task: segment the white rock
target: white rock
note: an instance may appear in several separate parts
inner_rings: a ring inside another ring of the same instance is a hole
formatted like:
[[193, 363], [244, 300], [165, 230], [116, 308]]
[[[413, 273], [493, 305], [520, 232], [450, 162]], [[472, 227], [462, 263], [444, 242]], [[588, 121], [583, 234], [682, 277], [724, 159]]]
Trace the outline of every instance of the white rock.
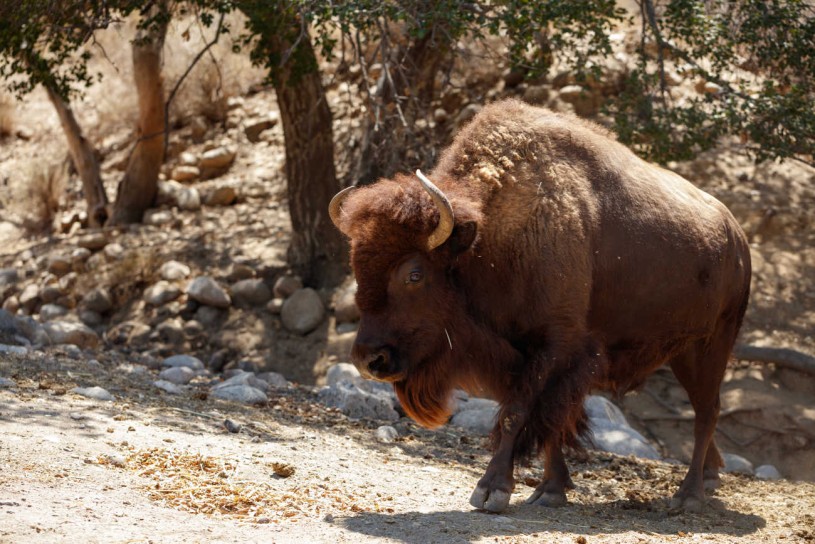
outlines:
[[177, 385], [169, 381], [162, 380], [158, 380], [152, 383], [157, 388], [161, 389], [170, 394], [180, 394], [184, 391]]
[[592, 445], [603, 451], [625, 456], [632, 455], [648, 459], [660, 459], [661, 457], [655, 448], [649, 444], [643, 436], [631, 427], [614, 425], [602, 420], [599, 424], [591, 423], [592, 436], [591, 437]]
[[218, 169], [222, 169], [230, 166], [235, 159], [236, 152], [224, 147], [218, 147], [203, 153], [199, 161], [200, 168]]
[[228, 308], [231, 303], [231, 299], [225, 290], [213, 279], [207, 276], [199, 276], [190, 282], [187, 286], [186, 290], [189, 297], [200, 303], [218, 308]]
[[97, 347], [99, 343], [99, 338], [94, 331], [82, 323], [69, 322], [65, 321], [54, 321], [43, 324], [46, 333], [53, 344], [72, 344], [84, 349]]
[[201, 209], [201, 199], [199, 191], [196, 188], [193, 187], [189, 188], [185, 188], [176, 195], [179, 208], [186, 211], [195, 211]]
[[325, 319], [325, 308], [319, 295], [316, 291], [310, 288], [305, 288], [297, 291], [290, 296], [284, 303], [281, 312], [281, 316], [284, 327], [290, 331], [299, 334], [304, 335], [314, 330]]
[[116, 399], [104, 388], [97, 386], [85, 388], [78, 387], [71, 390], [74, 393], [85, 397], [103, 401], [112, 401]]
[[464, 428], [473, 433], [481, 435], [488, 435], [494, 427], [496, 418], [498, 411], [498, 406], [464, 410], [455, 414], [449, 422], [453, 425]]
[[196, 371], [186, 366], [173, 366], [175, 367], [170, 367], [160, 372], [159, 379], [178, 385], [184, 385], [189, 383], [196, 375]]
[[164, 359], [161, 366], [168, 367], [187, 367], [193, 370], [204, 370], [204, 365], [202, 361], [195, 357], [187, 355], [175, 355]]
[[387, 425], [379, 426], [375, 432], [375, 436], [378, 441], [382, 443], [390, 443], [396, 440], [399, 436], [398, 432], [394, 427]]
[[329, 368], [326, 374], [326, 382], [328, 386], [334, 386], [344, 380], [355, 383], [362, 379], [360, 374], [356, 367], [349, 363], [338, 363]]
[[181, 289], [175, 285], [166, 281], [162, 280], [147, 288], [144, 293], [143, 298], [147, 303], [156, 306], [161, 306], [169, 302], [178, 298], [181, 294]]
[[[170, 210], [162, 209], [147, 209], [143, 215], [143, 223], [150, 225], [159, 226], [168, 224], [172, 222], [174, 218], [173, 214]], [[106, 248], [110, 246], [106, 246]]]
[[771, 465], [761, 465], [755, 469], [755, 476], [760, 479], [765, 480], [778, 480], [783, 478], [782, 474], [778, 470], [775, 466]]
[[744, 457], [734, 454], [726, 453], [722, 453], [722, 457], [725, 463], [724, 472], [750, 475], [754, 475], [754, 469], [752, 463]]
[[190, 268], [186, 265], [174, 260], [166, 262], [161, 266], [159, 272], [163, 280], [172, 281], [183, 279], [189, 276], [191, 272]]
[[255, 404], [268, 402], [268, 398], [264, 392], [252, 386], [239, 384], [226, 387], [220, 387], [212, 390], [211, 396], [218, 399], [234, 401], [249, 404]]

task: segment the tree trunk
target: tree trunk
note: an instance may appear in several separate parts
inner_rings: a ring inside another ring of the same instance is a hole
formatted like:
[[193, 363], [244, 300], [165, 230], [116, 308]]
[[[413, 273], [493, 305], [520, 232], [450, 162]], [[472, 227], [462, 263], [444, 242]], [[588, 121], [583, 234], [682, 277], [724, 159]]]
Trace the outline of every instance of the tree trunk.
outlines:
[[[347, 246], [328, 216], [328, 206], [331, 199], [340, 189], [335, 170], [332, 118], [318, 70], [311, 70], [304, 74], [293, 74], [293, 63], [286, 63], [280, 69], [274, 81], [284, 131], [288, 201], [293, 230], [292, 240], [288, 253], [288, 261], [307, 283], [325, 286], [337, 285], [347, 273]], [[300, 42], [296, 47], [304, 49], [298, 53], [315, 58], [309, 38]]]
[[145, 210], [152, 206], [157, 193], [158, 176], [164, 157], [164, 96], [162, 72], [162, 53], [169, 17], [155, 17], [159, 10], [165, 11], [167, 7], [162, 4], [153, 8], [147, 18], [154, 18], [145, 29], [139, 31], [132, 44], [134, 75], [139, 105], [139, 138], [128, 162], [126, 173], [119, 185], [110, 224], [118, 225], [141, 222]]
[[89, 226], [94, 227], [101, 227], [107, 219], [108, 213], [107, 209], [108, 201], [101, 178], [100, 167], [93, 147], [83, 135], [80, 127], [69, 104], [51, 86], [45, 85], [49, 99], [55, 108], [68, 143], [69, 152], [75, 167], [82, 181], [84, 195], [86, 200]]

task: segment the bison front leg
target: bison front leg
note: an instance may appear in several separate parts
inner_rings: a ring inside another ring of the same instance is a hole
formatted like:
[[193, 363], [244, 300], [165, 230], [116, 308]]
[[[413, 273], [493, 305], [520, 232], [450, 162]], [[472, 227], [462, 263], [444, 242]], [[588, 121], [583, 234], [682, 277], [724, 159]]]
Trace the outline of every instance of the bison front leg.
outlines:
[[508, 506], [514, 486], [514, 480], [513, 475], [515, 442], [524, 424], [527, 414], [519, 407], [513, 407], [500, 413], [495, 432], [498, 433], [498, 446], [488, 466], [484, 476], [480, 479], [470, 499], [470, 504], [474, 507], [496, 513], [501, 512]]

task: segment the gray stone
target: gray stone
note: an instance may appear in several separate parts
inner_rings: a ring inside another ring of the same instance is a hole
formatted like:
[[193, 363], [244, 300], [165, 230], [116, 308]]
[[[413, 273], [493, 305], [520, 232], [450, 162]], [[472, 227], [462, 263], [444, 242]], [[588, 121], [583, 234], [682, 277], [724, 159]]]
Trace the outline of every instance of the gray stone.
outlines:
[[230, 291], [232, 299], [236, 305], [243, 306], [259, 306], [267, 303], [272, 297], [271, 291], [261, 279], [246, 279], [237, 282], [231, 287]]
[[0, 354], [6, 354], [23, 355], [27, 354], [29, 350], [26, 346], [22, 345], [14, 345], [0, 344]]
[[40, 293], [40, 297], [43, 303], [46, 304], [53, 303], [60, 298], [64, 294], [61, 288], [57, 285], [46, 285], [41, 289]]
[[96, 386], [85, 388], [77, 387], [71, 390], [71, 392], [85, 397], [103, 401], [111, 401], [115, 400], [112, 394], [102, 387]]
[[195, 357], [187, 355], [174, 355], [163, 360], [162, 366], [167, 367], [186, 367], [195, 370], [203, 370], [204, 368], [202, 361]]
[[624, 426], [629, 426], [628, 422], [620, 409], [610, 401], [604, 397], [597, 395], [590, 395], [584, 402], [584, 408], [588, 416], [591, 421], [599, 421], [604, 420], [612, 424]]
[[99, 287], [92, 290], [85, 295], [82, 300], [82, 306], [88, 310], [103, 314], [109, 311], [113, 308], [112, 296], [108, 290], [102, 287]]
[[[0, 389], [10, 388], [14, 388], [18, 386], [17, 385], [16, 382], [10, 379], [2, 377], [0, 377]], [[11, 347], [18, 347], [16, 346], [8, 346]]]
[[497, 406], [487, 406], [480, 408], [476, 408], [464, 410], [457, 413], [453, 416], [450, 422], [451, 424], [465, 429], [472, 433], [480, 435], [488, 435], [494, 426], [498, 410]]
[[157, 226], [166, 225], [173, 222], [174, 218], [172, 211], [165, 209], [146, 209], [143, 215], [143, 223], [149, 225]]
[[247, 385], [262, 391], [266, 392], [271, 384], [255, 376], [254, 372], [247, 372], [238, 370], [234, 375], [222, 382], [214, 386], [213, 390], [240, 385]]
[[721, 453], [725, 464], [723, 472], [750, 475], [754, 475], [754, 469], [752, 463], [744, 457], [735, 454], [727, 453]]
[[191, 181], [198, 178], [200, 175], [200, 170], [196, 166], [186, 165], [179, 165], [172, 169], [171, 178], [179, 182], [184, 182]]
[[160, 274], [163, 279], [169, 281], [181, 280], [189, 276], [191, 272], [190, 268], [186, 265], [177, 261], [172, 260], [164, 263], [161, 267], [159, 271]]
[[347, 381], [353, 383], [357, 383], [362, 380], [360, 373], [355, 366], [349, 363], [338, 363], [329, 368], [326, 374], [326, 384], [329, 386], [334, 386], [341, 381]]
[[222, 146], [207, 151], [202, 154], [199, 161], [199, 166], [203, 169], [209, 169], [220, 170], [228, 168], [234, 161], [236, 156], [236, 152], [227, 148]]
[[303, 284], [302, 280], [299, 276], [285, 275], [277, 279], [273, 288], [274, 296], [280, 298], [284, 299], [290, 296], [295, 292], [303, 288]]
[[604, 451], [621, 455], [632, 455], [648, 459], [660, 459], [661, 457], [654, 447], [639, 433], [631, 427], [612, 424], [605, 420], [589, 422], [592, 433], [590, 446]]
[[39, 317], [42, 322], [51, 321], [63, 317], [69, 313], [69, 309], [56, 304], [43, 304], [40, 308], [39, 313]]
[[167, 368], [160, 372], [159, 379], [164, 380], [179, 385], [187, 385], [197, 374], [197, 372], [190, 368], [185, 366], [177, 366], [173, 367]]
[[72, 265], [70, 256], [61, 254], [58, 254], [49, 256], [48, 260], [47, 271], [58, 276], [63, 276], [72, 270]]
[[184, 392], [178, 385], [169, 381], [163, 380], [158, 380], [152, 383], [154, 386], [170, 394], [176, 395]]
[[267, 402], [268, 398], [264, 392], [254, 387], [247, 385], [242, 385], [241, 384], [217, 388], [212, 390], [211, 396], [215, 398], [249, 404], [257, 404]]
[[167, 281], [162, 280], [147, 288], [144, 292], [143, 297], [146, 303], [156, 306], [161, 306], [169, 302], [178, 298], [182, 292], [179, 287]]
[[360, 317], [360, 313], [355, 301], [355, 296], [358, 285], [354, 282], [353, 284], [339, 291], [335, 297], [334, 310], [336, 322], [339, 324], [359, 321]]
[[19, 277], [17, 270], [13, 268], [2, 268], [0, 271], [0, 290], [7, 286], [13, 286], [18, 281]]
[[23, 345], [31, 343], [24, 331], [19, 319], [3, 308], [0, 312], [0, 343], [18, 345]]
[[80, 236], [76, 242], [78, 246], [93, 251], [98, 251], [107, 245], [108, 241], [107, 234], [103, 231], [96, 231]]
[[90, 327], [97, 327], [103, 323], [103, 317], [99, 313], [89, 310], [83, 310], [78, 311], [78, 316], [81, 322]]
[[165, 321], [156, 326], [156, 331], [163, 342], [175, 345], [181, 344], [185, 338], [183, 327], [183, 323], [178, 318], [172, 318]]
[[389, 421], [397, 421], [400, 415], [395, 411], [393, 398], [385, 392], [369, 392], [364, 390], [359, 386], [347, 381], [341, 381], [333, 387], [323, 387], [318, 394], [320, 401], [330, 407], [336, 408], [350, 417], [355, 419], [366, 418]]
[[765, 480], [778, 480], [783, 478], [782, 474], [778, 470], [775, 466], [771, 465], [761, 465], [755, 469], [755, 476], [760, 479]]
[[358, 323], [341, 323], [336, 326], [336, 331], [338, 335], [343, 335], [349, 333], [356, 332], [358, 329]]
[[82, 323], [78, 323], [65, 321], [52, 321], [43, 325], [45, 331], [53, 344], [70, 344], [75, 345], [83, 349], [96, 348], [99, 343], [99, 337], [94, 331]]
[[200, 303], [218, 308], [228, 308], [231, 303], [231, 299], [225, 290], [213, 279], [207, 276], [199, 276], [189, 283], [186, 290], [189, 297]]
[[314, 290], [310, 288], [305, 288], [297, 291], [287, 298], [283, 305], [281, 312], [281, 316], [284, 327], [290, 331], [302, 335], [304, 335], [314, 330], [325, 319], [325, 308], [319, 294]]
[[278, 388], [283, 388], [288, 387], [289, 383], [283, 375], [279, 373], [275, 372], [262, 372], [264, 373], [258, 374], [257, 378], [267, 383], [269, 387]]
[[20, 305], [29, 313], [33, 311], [39, 300], [39, 290], [38, 286], [34, 284], [30, 284], [24, 288], [22, 292], [19, 296]]
[[43, 325], [28, 316], [23, 317], [17, 317], [15, 321], [17, 328], [22, 335], [22, 341], [16, 342], [22, 344], [32, 344], [37, 347], [51, 344], [51, 340]]
[[394, 427], [387, 425], [379, 426], [375, 432], [375, 436], [378, 441], [382, 443], [391, 443], [396, 440], [399, 436], [398, 431]]
[[205, 327], [211, 327], [218, 324], [224, 314], [223, 310], [210, 306], [205, 305], [198, 308], [195, 313], [195, 319]]

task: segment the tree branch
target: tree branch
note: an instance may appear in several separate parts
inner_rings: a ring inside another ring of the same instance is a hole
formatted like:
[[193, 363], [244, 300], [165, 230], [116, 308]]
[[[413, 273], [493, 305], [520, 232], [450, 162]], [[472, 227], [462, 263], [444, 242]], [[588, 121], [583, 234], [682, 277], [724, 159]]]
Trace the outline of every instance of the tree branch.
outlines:
[[740, 344], [735, 346], [733, 352], [733, 356], [738, 359], [766, 363], [771, 363], [781, 367], [789, 368], [813, 375], [815, 375], [815, 357], [799, 351], [787, 348], [781, 348], [763, 347], [751, 345]]

